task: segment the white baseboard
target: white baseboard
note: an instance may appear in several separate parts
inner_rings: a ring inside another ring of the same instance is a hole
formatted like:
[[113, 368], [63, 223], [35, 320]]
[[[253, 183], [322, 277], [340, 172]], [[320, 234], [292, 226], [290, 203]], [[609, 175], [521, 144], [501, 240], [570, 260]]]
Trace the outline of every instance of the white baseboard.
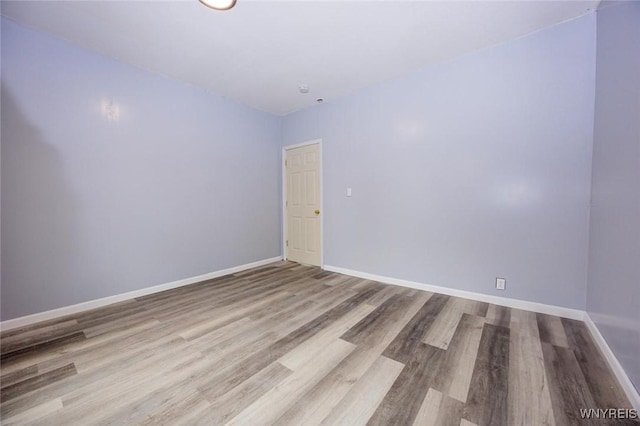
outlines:
[[324, 269], [330, 271], [352, 276], [395, 285], [416, 289], [444, 294], [452, 296], [480, 301], [508, 307], [537, 312], [562, 317], [579, 320], [584, 320], [585, 316], [585, 312], [580, 310], [509, 298], [489, 295], [444, 287], [383, 276], [328, 265], [324, 265]]
[[143, 296], [188, 285], [207, 280], [276, 262], [281, 260], [282, 256], [277, 256], [225, 269], [150, 287], [93, 300], [51, 310], [12, 319], [0, 322], [0, 330], [8, 330], [76, 313]]
[[601, 350], [622, 387], [634, 408], [640, 411], [640, 395], [614, 354], [610, 347], [587, 312], [584, 320], [594, 340]]

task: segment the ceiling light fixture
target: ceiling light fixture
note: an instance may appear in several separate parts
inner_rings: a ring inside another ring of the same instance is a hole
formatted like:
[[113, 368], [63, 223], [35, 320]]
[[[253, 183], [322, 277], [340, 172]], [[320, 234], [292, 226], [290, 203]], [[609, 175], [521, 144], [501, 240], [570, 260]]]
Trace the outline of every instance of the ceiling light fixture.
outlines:
[[234, 7], [236, 3], [236, 0], [199, 0], [202, 4], [212, 9], [219, 10], [228, 10]]

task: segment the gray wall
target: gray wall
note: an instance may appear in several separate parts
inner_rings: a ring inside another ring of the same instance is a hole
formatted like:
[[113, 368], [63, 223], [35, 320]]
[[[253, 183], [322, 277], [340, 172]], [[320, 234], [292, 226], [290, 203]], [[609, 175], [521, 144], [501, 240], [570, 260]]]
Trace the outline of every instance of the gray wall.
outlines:
[[600, 9], [597, 14], [597, 69], [592, 191], [587, 309], [591, 316], [636, 387], [640, 390], [640, 2], [626, 2]]
[[[585, 297], [595, 72], [595, 18], [594, 14], [509, 42], [460, 57], [454, 60], [288, 116], [283, 120], [283, 146], [318, 138], [324, 142], [324, 264], [471, 291], [581, 309], [586, 307]], [[494, 291], [495, 276], [507, 277], [507, 291]], [[353, 197], [345, 197], [345, 187], [353, 187]]]
[[[213, 94], [103, 57], [2, 19], [2, 207], [2, 320], [177, 280], [279, 255], [279, 158], [280, 119], [224, 99]], [[120, 108], [120, 119], [109, 122], [101, 111], [102, 102], [109, 99]]]
[[[197, 275], [279, 254], [279, 146], [320, 138], [324, 139], [325, 217], [325, 264], [467, 290], [581, 309], [586, 308], [587, 250], [595, 74], [595, 15], [588, 16], [427, 69], [279, 119], [184, 84], [113, 61], [2, 19], [2, 320]], [[120, 109], [120, 118], [109, 122], [100, 105], [110, 98]], [[507, 292], [493, 290], [495, 276], [507, 277]], [[347, 187], [353, 187], [353, 198], [344, 196]]]

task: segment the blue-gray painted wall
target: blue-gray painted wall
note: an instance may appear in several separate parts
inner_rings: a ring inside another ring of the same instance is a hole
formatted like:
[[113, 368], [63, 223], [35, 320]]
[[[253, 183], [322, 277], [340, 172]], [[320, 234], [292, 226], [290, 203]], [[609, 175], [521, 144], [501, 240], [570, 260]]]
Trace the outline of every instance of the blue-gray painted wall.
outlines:
[[[2, 18], [2, 165], [2, 316], [3, 320], [160, 284], [280, 255], [279, 214], [279, 157], [280, 119], [225, 99], [201, 89], [126, 65], [16, 24]], [[120, 110], [119, 118], [110, 122], [102, 112], [102, 103], [111, 100]]]
[[[329, 265], [441, 286], [580, 309], [586, 308], [587, 244], [594, 106], [596, 17], [592, 14], [509, 42], [461, 56], [456, 59], [287, 116], [283, 122], [283, 146], [319, 138], [323, 140], [324, 184], [324, 262]], [[507, 278], [507, 291], [500, 292], [494, 289], [496, 276]], [[346, 197], [346, 187], [352, 187], [352, 198]]]
[[602, 8], [597, 12], [597, 67], [591, 215], [587, 310], [637, 389], [640, 389], [640, 2], [625, 2]]

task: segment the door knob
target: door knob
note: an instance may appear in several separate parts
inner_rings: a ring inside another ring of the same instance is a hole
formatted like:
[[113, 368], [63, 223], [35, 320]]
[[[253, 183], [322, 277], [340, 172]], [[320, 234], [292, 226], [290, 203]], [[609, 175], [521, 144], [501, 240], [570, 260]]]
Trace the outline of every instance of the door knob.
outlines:
[[318, 215], [320, 214], [320, 210], [315, 210], [315, 214]]

